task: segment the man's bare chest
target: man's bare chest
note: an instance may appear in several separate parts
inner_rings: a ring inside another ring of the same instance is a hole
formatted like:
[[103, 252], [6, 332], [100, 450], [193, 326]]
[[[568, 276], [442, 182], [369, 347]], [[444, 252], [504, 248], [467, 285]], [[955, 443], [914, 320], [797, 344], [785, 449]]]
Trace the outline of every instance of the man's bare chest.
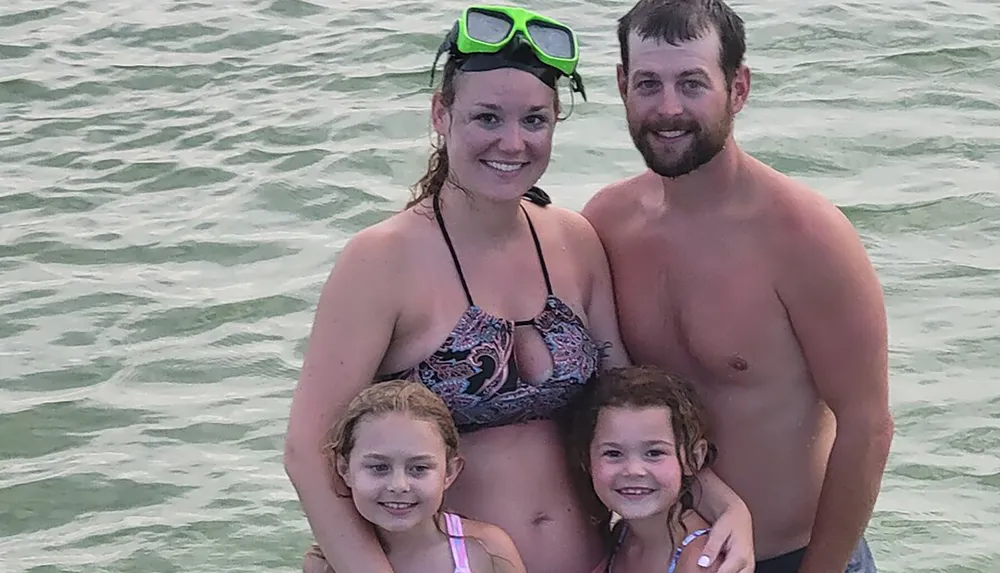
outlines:
[[771, 370], [776, 359], [781, 360], [798, 351], [785, 309], [778, 294], [771, 263], [745, 250], [703, 249], [683, 249], [666, 243], [637, 245], [635, 252], [643, 255], [624, 258], [613, 268], [620, 327], [626, 348], [634, 361], [658, 365], [697, 381], [747, 383], [765, 371]]

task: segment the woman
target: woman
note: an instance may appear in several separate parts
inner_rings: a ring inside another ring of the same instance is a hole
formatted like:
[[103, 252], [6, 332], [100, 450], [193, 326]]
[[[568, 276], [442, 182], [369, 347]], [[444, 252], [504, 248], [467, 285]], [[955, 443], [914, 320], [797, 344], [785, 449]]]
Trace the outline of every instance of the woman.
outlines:
[[[448, 52], [442, 84], [432, 100], [432, 122], [439, 142], [414, 198], [402, 212], [355, 235], [345, 247], [322, 290], [300, 379], [292, 402], [284, 462], [326, 561], [338, 573], [387, 573], [392, 570], [372, 531], [349, 500], [336, 495], [333, 475], [321, 452], [324, 436], [353, 397], [374, 380], [403, 377], [421, 381], [446, 401], [462, 433], [461, 453], [466, 465], [444, 499], [448, 510], [502, 527], [512, 537], [529, 573], [587, 573], [602, 560], [604, 537], [574, 492], [555, 418], [599, 368], [629, 364], [618, 334], [609, 271], [602, 246], [588, 222], [573, 211], [550, 206], [546, 194], [534, 186], [549, 164], [554, 127], [560, 110], [555, 84], [561, 76], [571, 77], [574, 90], [584, 92], [576, 69], [577, 49], [575, 34], [560, 23], [517, 8], [467, 8], [437, 53]], [[738, 515], [725, 523], [742, 523], [743, 504], [721, 482], [709, 480], [707, 518]]]

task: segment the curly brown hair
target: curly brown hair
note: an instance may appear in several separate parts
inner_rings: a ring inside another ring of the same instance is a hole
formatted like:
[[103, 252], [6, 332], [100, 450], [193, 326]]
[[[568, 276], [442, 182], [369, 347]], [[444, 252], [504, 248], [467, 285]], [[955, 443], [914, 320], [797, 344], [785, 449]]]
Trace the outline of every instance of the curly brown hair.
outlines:
[[[712, 463], [715, 451], [707, 439], [707, 426], [705, 413], [691, 384], [686, 380], [653, 366], [633, 366], [605, 370], [590, 384], [573, 416], [570, 444], [570, 457], [578, 471], [584, 472], [590, 489], [590, 500], [596, 499], [590, 480], [590, 450], [600, 412], [605, 408], [665, 408], [669, 410], [671, 423], [675, 438], [675, 452], [682, 471], [681, 487], [677, 502], [668, 509], [668, 522], [679, 521], [684, 514], [695, 507], [695, 489], [698, 484], [696, 473]], [[703, 439], [708, 446], [705, 460], [700, 460], [696, 449]]]

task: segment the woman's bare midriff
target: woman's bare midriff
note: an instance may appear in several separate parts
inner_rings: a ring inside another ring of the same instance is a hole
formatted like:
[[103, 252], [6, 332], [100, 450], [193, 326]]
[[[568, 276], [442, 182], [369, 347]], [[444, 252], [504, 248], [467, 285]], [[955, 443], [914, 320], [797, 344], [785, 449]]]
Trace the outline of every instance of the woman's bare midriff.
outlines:
[[461, 453], [465, 460], [465, 467], [446, 495], [445, 504], [447, 508], [467, 517], [494, 524], [502, 528], [511, 536], [521, 555], [528, 573], [591, 573], [603, 557], [601, 539], [589, 516], [585, 514], [572, 488], [564, 451], [554, 421], [537, 421], [522, 424], [482, 430], [462, 435]]

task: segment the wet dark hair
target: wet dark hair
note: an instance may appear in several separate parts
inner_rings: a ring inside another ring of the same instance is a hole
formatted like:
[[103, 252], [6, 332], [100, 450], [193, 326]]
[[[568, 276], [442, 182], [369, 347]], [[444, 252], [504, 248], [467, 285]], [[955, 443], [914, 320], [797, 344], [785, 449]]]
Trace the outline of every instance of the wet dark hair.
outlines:
[[572, 438], [570, 444], [570, 456], [577, 468], [585, 472], [589, 478], [591, 465], [590, 450], [600, 412], [606, 408], [640, 409], [645, 408], [663, 408], [668, 409], [675, 440], [675, 453], [680, 465], [682, 476], [678, 500], [667, 512], [669, 522], [679, 521], [684, 514], [695, 507], [695, 489], [698, 484], [696, 473], [714, 461], [715, 449], [709, 444], [706, 456], [701, 465], [697, 466], [696, 445], [703, 440], [707, 441], [707, 426], [705, 413], [693, 388], [688, 381], [652, 366], [631, 366], [604, 371], [590, 385], [579, 403], [572, 421]]
[[743, 20], [722, 0], [639, 0], [631, 10], [618, 20], [618, 34], [622, 65], [627, 75], [629, 68], [628, 37], [634, 30], [641, 39], [654, 39], [675, 45], [698, 38], [712, 27], [719, 33], [720, 45], [719, 63], [729, 88], [744, 59], [746, 47]]
[[[436, 140], [432, 145], [432, 150], [425, 173], [412, 188], [412, 197], [405, 208], [410, 208], [422, 202], [439, 194], [449, 175], [448, 153], [443, 137], [439, 134]], [[449, 56], [444, 64], [441, 84], [438, 90], [441, 104], [450, 109], [456, 98], [456, 86], [457, 78], [461, 75], [471, 73], [459, 69], [463, 62], [463, 57]], [[561, 109], [558, 93], [554, 89], [554, 105], [557, 118]]]

